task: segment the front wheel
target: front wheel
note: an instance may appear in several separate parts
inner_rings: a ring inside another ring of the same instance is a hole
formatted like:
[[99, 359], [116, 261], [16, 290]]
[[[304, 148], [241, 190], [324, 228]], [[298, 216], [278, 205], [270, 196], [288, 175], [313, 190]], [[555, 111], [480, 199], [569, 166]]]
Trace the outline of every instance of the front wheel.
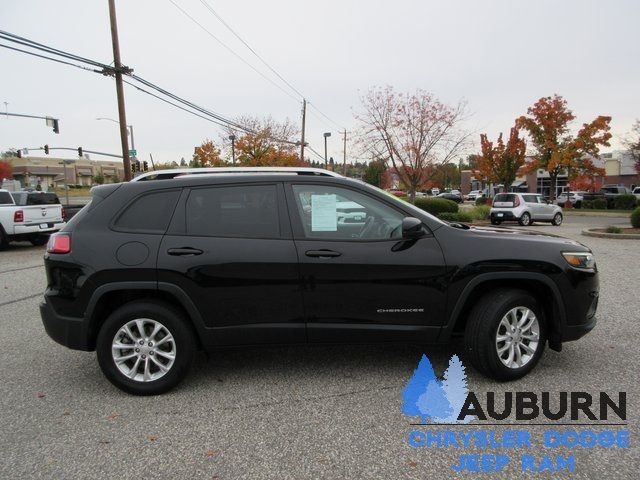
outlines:
[[109, 381], [126, 392], [138, 395], [154, 395], [166, 392], [179, 383], [186, 375], [191, 363], [196, 347], [195, 337], [185, 316], [169, 304], [153, 300], [142, 300], [126, 304], [115, 311], [106, 319], [98, 334], [96, 349], [98, 362], [103, 372]]
[[518, 221], [521, 226], [529, 226], [531, 223], [531, 216], [528, 212], [524, 212], [521, 216]]
[[559, 226], [562, 224], [563, 218], [562, 214], [558, 212], [558, 213], [555, 214], [553, 218], [552, 223], [555, 226]]
[[471, 311], [465, 331], [464, 344], [466, 353], [471, 363], [478, 371], [491, 378], [502, 381], [513, 380], [523, 377], [535, 367], [543, 352], [546, 340], [546, 326], [542, 310], [534, 297], [524, 291], [512, 289], [499, 289], [484, 297]]

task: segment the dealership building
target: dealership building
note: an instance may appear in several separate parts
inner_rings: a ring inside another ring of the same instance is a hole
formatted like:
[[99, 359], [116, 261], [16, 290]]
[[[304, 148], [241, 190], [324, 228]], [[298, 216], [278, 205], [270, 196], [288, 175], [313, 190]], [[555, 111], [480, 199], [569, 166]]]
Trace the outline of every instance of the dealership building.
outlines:
[[85, 158], [79, 158], [75, 160], [51, 157], [41, 157], [23, 156], [22, 158], [14, 157], [8, 158], [12, 166], [13, 178], [19, 181], [23, 187], [35, 187], [39, 182], [44, 190], [53, 187], [62, 187], [65, 182], [65, 172], [67, 185], [89, 186], [93, 185], [95, 176], [101, 173], [105, 179], [105, 183], [110, 183], [114, 181], [121, 181], [124, 177], [124, 171], [122, 162], [116, 161], [92, 160]]

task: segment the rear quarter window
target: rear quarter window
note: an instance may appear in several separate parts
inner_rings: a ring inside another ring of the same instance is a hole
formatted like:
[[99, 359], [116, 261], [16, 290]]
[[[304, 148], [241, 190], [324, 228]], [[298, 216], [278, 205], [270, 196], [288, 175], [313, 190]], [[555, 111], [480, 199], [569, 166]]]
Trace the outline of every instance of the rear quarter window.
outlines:
[[163, 234], [167, 229], [177, 202], [180, 192], [179, 190], [163, 190], [141, 195], [133, 200], [118, 216], [113, 224], [113, 229], [133, 232]]

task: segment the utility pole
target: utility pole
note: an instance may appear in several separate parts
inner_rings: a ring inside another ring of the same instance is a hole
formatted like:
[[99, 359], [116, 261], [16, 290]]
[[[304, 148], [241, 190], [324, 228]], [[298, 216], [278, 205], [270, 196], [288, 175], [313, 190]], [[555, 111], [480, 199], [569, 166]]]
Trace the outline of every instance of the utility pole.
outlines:
[[127, 133], [127, 125], [124, 98], [124, 91], [122, 79], [122, 68], [117, 27], [115, 4], [115, 0], [108, 0], [109, 4], [109, 8], [111, 32], [114, 60], [114, 67], [117, 95], [122, 153], [125, 181], [131, 181], [131, 164], [130, 160]]
[[327, 138], [331, 136], [331, 133], [329, 132], [325, 132], [324, 134], [323, 132], [324, 142], [324, 155], [325, 169], [328, 169], [327, 148]]
[[303, 99], [302, 114], [302, 120], [301, 139], [301, 143], [300, 158], [301, 162], [304, 162], [305, 134], [306, 116], [306, 99]]
[[232, 160], [232, 163], [234, 167], [236, 163], [235, 148], [235, 144], [236, 136], [233, 134], [232, 134], [228, 137], [230, 141], [231, 139]]
[[343, 134], [343, 176], [346, 176], [346, 159], [347, 133], [346, 129], [342, 132]]

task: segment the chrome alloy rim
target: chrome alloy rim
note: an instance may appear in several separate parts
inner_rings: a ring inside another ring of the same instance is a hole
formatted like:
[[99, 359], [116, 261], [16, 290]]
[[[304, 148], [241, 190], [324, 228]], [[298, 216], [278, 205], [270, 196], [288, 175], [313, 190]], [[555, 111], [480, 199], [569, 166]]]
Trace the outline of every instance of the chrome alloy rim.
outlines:
[[142, 382], [148, 382], [158, 380], [168, 372], [174, 364], [176, 356], [176, 344], [172, 335], [164, 325], [154, 320], [145, 318], [131, 320], [121, 327], [114, 336], [112, 343], [112, 357], [115, 364], [122, 374], [135, 381]]
[[524, 366], [532, 360], [538, 348], [540, 340], [540, 325], [533, 311], [526, 307], [520, 306], [514, 308], [507, 312], [501, 320], [496, 333], [496, 349], [498, 356], [503, 364], [509, 368], [516, 369]]

